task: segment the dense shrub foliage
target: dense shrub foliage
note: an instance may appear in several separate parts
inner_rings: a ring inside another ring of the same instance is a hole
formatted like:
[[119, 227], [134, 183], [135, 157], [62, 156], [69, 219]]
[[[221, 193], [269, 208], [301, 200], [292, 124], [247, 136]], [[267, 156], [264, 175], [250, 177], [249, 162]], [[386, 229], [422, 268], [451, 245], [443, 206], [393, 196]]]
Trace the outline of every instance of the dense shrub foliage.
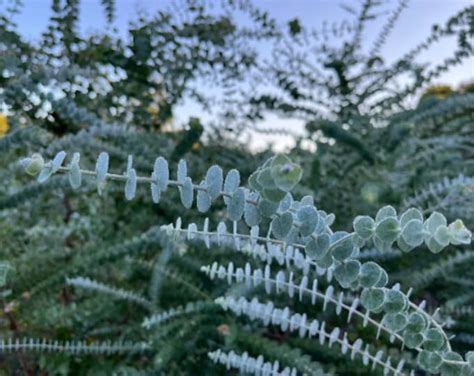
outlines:
[[[0, 150], [2, 154], [0, 202], [0, 364], [7, 374], [113, 374], [220, 375], [235, 372], [269, 375], [414, 374], [470, 375], [474, 373], [474, 251], [471, 244], [474, 219], [474, 94], [469, 84], [457, 89], [436, 86], [419, 95], [439, 74], [473, 56], [474, 10], [471, 6], [450, 17], [421, 43], [389, 67], [384, 63], [379, 51], [408, 2], [399, 0], [368, 53], [364, 53], [364, 31], [384, 4], [367, 0], [357, 9], [347, 8], [356, 16], [333, 27], [334, 41], [327, 30], [311, 31], [294, 18], [284, 28], [246, 0], [217, 3], [186, 0], [152, 17], [142, 17], [130, 25], [130, 38], [123, 39], [112, 33], [83, 37], [77, 31], [80, 2], [53, 0], [51, 24], [38, 43], [25, 42], [13, 21], [21, 6], [15, 2], [0, 14]], [[255, 152], [240, 142], [237, 133], [253, 129], [253, 122], [268, 113], [305, 120], [306, 133], [288, 153]], [[186, 96], [211, 107], [217, 102], [225, 115], [209, 127], [195, 117], [179, 132], [170, 126], [174, 108]], [[441, 64], [430, 68], [414, 60], [422, 52], [448, 36], [457, 38], [457, 47]], [[239, 88], [222, 101], [212, 97], [204, 84], [212, 82], [220, 89]], [[262, 41], [272, 46], [274, 59], [263, 64], [257, 52]], [[108, 21], [114, 21], [115, 2], [102, 1]], [[405, 89], [396, 88], [397, 79], [407, 74], [413, 79]], [[304, 50], [316, 52], [318, 66], [312, 65]], [[303, 148], [303, 141], [311, 141], [316, 148]], [[235, 20], [246, 16], [245, 26]], [[248, 81], [262, 83], [255, 89]]]

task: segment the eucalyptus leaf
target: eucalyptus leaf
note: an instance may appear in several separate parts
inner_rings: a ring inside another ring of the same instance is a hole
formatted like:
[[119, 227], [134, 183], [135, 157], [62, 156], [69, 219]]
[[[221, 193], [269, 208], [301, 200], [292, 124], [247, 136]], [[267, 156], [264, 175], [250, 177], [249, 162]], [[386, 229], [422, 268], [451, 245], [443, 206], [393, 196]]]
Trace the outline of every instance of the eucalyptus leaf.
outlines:
[[[235, 169], [231, 169], [227, 174], [224, 182], [223, 189], [224, 192], [230, 195], [233, 194], [240, 184], [240, 175], [239, 171]], [[230, 199], [229, 197], [225, 196], [224, 197], [224, 201], [226, 205]]]
[[372, 288], [367, 288], [362, 291], [361, 298], [361, 305], [369, 311], [374, 311], [378, 309], [383, 306], [385, 297], [384, 289]]
[[155, 161], [154, 166], [154, 168], [153, 172], [156, 180], [157, 187], [160, 191], [165, 192], [167, 189], [169, 182], [169, 168], [167, 160], [162, 157], [158, 157]]
[[223, 186], [223, 173], [222, 168], [216, 165], [212, 165], [207, 171], [205, 180], [207, 185], [207, 193], [211, 200], [215, 200], [220, 194], [222, 190]]
[[231, 221], [236, 221], [240, 220], [242, 216], [244, 211], [246, 198], [245, 197], [245, 192], [244, 188], [240, 187], [233, 193], [232, 197], [227, 206], [227, 212], [228, 216]]
[[353, 282], [357, 280], [361, 265], [359, 261], [355, 260], [349, 260], [341, 263], [335, 267], [334, 274], [335, 279], [338, 281], [343, 288], [348, 288]]
[[319, 221], [319, 215], [316, 209], [312, 206], [303, 206], [298, 209], [296, 216], [299, 222], [299, 231], [303, 237], [308, 236], [313, 233]]
[[181, 201], [183, 206], [188, 209], [191, 208], [194, 198], [194, 194], [193, 185], [192, 181], [190, 177], [185, 177], [181, 187], [180, 188], [180, 195]]
[[376, 223], [375, 233], [379, 239], [380, 239], [385, 243], [393, 243], [398, 237], [400, 233], [400, 227], [398, 219], [395, 217], [387, 217]]
[[276, 217], [272, 220], [271, 225], [273, 235], [278, 239], [284, 239], [288, 234], [292, 228], [293, 224], [293, 216], [290, 212], [286, 212]]
[[357, 235], [366, 240], [370, 239], [373, 236], [375, 228], [375, 222], [371, 217], [367, 216], [358, 216], [354, 219], [353, 224], [353, 228]]
[[422, 244], [424, 236], [423, 233], [423, 223], [418, 219], [411, 219], [404, 225], [401, 232], [401, 236], [405, 244], [409, 247], [416, 247]]
[[397, 213], [395, 209], [392, 206], [388, 205], [389, 206], [385, 206], [378, 210], [377, 215], [376, 213], [375, 221], [376, 223], [380, 223], [383, 220], [390, 217], [396, 218], [397, 217]]

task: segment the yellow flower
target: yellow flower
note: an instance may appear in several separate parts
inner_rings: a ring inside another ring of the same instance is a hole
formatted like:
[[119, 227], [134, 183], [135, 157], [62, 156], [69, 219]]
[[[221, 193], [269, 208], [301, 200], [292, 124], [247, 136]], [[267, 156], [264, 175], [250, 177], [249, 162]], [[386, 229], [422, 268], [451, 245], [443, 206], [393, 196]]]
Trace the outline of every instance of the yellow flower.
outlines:
[[9, 128], [8, 122], [6, 116], [0, 113], [0, 137], [2, 137], [8, 132]]

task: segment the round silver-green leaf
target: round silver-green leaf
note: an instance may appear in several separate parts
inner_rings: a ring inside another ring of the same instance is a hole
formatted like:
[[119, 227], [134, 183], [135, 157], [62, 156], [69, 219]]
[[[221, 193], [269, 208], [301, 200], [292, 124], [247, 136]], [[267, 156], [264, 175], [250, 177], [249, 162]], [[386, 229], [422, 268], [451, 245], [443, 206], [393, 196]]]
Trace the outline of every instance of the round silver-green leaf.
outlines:
[[441, 331], [435, 328], [429, 328], [424, 334], [424, 340], [423, 347], [425, 350], [432, 351], [437, 351], [441, 349], [445, 343], [445, 339]]
[[[209, 190], [205, 191], [206, 190], [199, 189], [198, 191], [197, 189], [196, 202], [198, 211], [204, 213], [208, 211], [210, 209], [211, 205], [211, 198], [209, 194], [208, 193]], [[208, 187], [208, 183], [203, 181], [199, 186], [200, 188], [204, 188]]]
[[135, 196], [137, 184], [137, 177], [136, 170], [132, 168], [127, 173], [127, 180], [125, 186], [125, 196], [127, 200], [132, 200]]
[[[231, 169], [227, 174], [224, 182], [223, 189], [224, 192], [230, 195], [233, 194], [240, 184], [240, 174], [238, 170], [234, 169]], [[224, 202], [227, 204], [230, 199], [229, 197], [225, 196], [224, 197]]]
[[385, 295], [386, 295], [385, 303], [384, 308], [385, 312], [390, 313], [397, 313], [402, 311], [406, 308], [407, 304], [407, 299], [405, 295], [401, 292], [397, 290], [387, 290]]
[[369, 261], [363, 264], [360, 271], [359, 278], [359, 282], [361, 286], [367, 288], [375, 286], [382, 276], [382, 269], [379, 265], [374, 262]]
[[[340, 232], [340, 237], [334, 242], [330, 246], [330, 250], [333, 256], [337, 260], [342, 261], [350, 257], [354, 249], [354, 245], [352, 239], [353, 234], [344, 233]], [[333, 236], [338, 234], [337, 231]]]
[[373, 288], [367, 288], [362, 291], [361, 298], [361, 305], [369, 311], [373, 311], [381, 308], [384, 303], [385, 293], [383, 289]]
[[207, 171], [205, 180], [207, 185], [207, 193], [212, 200], [216, 199], [220, 194], [222, 190], [223, 184], [223, 173], [222, 168], [216, 165], [212, 165]]
[[418, 219], [411, 219], [404, 225], [402, 229], [401, 236], [408, 247], [417, 247], [423, 243], [423, 223]]
[[383, 318], [383, 322], [384, 322], [386, 327], [395, 332], [399, 332], [405, 329], [405, 328], [407, 324], [407, 316], [403, 313], [387, 313]]
[[296, 214], [297, 218], [299, 222], [299, 231], [303, 237], [308, 236], [315, 230], [319, 220], [319, 215], [316, 209], [312, 206], [306, 206], [300, 207]]
[[413, 349], [419, 346], [423, 343], [423, 335], [420, 333], [413, 332], [409, 331], [406, 330], [404, 334], [403, 339], [405, 346], [410, 349]]
[[398, 237], [400, 233], [400, 228], [398, 219], [395, 217], [387, 217], [377, 223], [375, 230], [375, 234], [385, 243], [393, 243]]
[[437, 353], [423, 350], [419, 354], [417, 358], [417, 361], [420, 366], [425, 370], [431, 373], [437, 373], [443, 362], [443, 358]]
[[178, 183], [183, 184], [187, 176], [187, 165], [185, 160], [181, 159], [178, 164], [177, 171], [177, 179]]
[[417, 312], [413, 312], [408, 316], [407, 329], [409, 331], [415, 333], [419, 333], [425, 330], [428, 324], [427, 320], [423, 314]]
[[240, 187], [234, 192], [230, 201], [228, 202], [227, 209], [228, 216], [231, 221], [236, 221], [240, 220], [242, 216], [244, 211], [246, 198], [245, 197], [245, 192], [244, 188]]
[[380, 209], [379, 210], [376, 215], [375, 222], [379, 223], [380, 222], [384, 219], [390, 217], [397, 217], [397, 213], [395, 209], [392, 206], [388, 205], [389, 206], [385, 206]]
[[181, 201], [184, 207], [188, 209], [191, 208], [193, 202], [194, 196], [194, 192], [191, 178], [189, 177], [185, 177], [181, 187], [180, 190], [180, 195]]
[[328, 234], [322, 234], [310, 239], [306, 244], [306, 253], [308, 257], [314, 260], [320, 260], [324, 258], [328, 253], [330, 242], [330, 238]]
[[404, 227], [410, 220], [415, 219], [419, 220], [419, 221], [423, 222], [423, 215], [420, 210], [419, 210], [415, 208], [410, 208], [401, 215], [400, 220], [401, 227]]
[[334, 276], [341, 286], [345, 288], [349, 287], [357, 279], [360, 269], [361, 265], [359, 261], [355, 260], [349, 260], [343, 262], [336, 266], [334, 272]]
[[278, 239], [284, 239], [288, 234], [292, 228], [293, 224], [293, 216], [290, 212], [286, 212], [276, 217], [272, 220], [271, 225], [273, 235]]
[[370, 239], [373, 235], [375, 227], [375, 222], [371, 217], [367, 216], [358, 216], [354, 219], [353, 224], [353, 228], [357, 235], [366, 240]]
[[257, 207], [261, 215], [268, 218], [272, 217], [277, 211], [278, 209], [278, 203], [275, 203], [264, 199], [260, 199], [258, 203]]
[[154, 169], [153, 172], [155, 176], [157, 187], [160, 191], [166, 191], [168, 186], [169, 180], [169, 168], [167, 160], [162, 157], [158, 157], [155, 161], [154, 165]]
[[[253, 203], [249, 202], [245, 202], [244, 213], [244, 219], [247, 225], [251, 227], [258, 225], [260, 223], [261, 217], [257, 207], [258, 206]], [[254, 192], [250, 192], [248, 196], [249, 201], [257, 202], [258, 198], [258, 193]]]

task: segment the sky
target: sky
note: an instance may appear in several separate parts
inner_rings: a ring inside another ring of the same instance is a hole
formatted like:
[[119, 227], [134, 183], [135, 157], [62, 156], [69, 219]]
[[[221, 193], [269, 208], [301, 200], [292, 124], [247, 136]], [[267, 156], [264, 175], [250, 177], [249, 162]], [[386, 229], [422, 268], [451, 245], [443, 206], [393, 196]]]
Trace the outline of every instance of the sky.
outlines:
[[[472, 0], [411, 0], [399, 20], [382, 51], [382, 54], [387, 62], [393, 61], [425, 38], [429, 33], [433, 24], [438, 23], [442, 24], [446, 19], [468, 5], [472, 5]], [[254, 5], [266, 10], [279, 22], [284, 23], [290, 19], [298, 17], [303, 25], [321, 26], [324, 21], [339, 21], [343, 18], [347, 18], [347, 13], [340, 7], [341, 2], [355, 6], [359, 4], [359, 0], [253, 0]], [[46, 28], [51, 12], [50, 8], [51, 0], [23, 0], [24, 7], [16, 19], [20, 32], [29, 40], [36, 40]], [[171, 5], [172, 0], [116, 0], [116, 19], [114, 25], [124, 36], [128, 23], [140, 9], [150, 14]], [[104, 30], [107, 26], [100, 0], [81, 0], [80, 31], [86, 33]], [[474, 60], [472, 59], [440, 76], [436, 83], [445, 83], [456, 87], [461, 83], [474, 78]], [[176, 110], [176, 123], [183, 123], [191, 116], [198, 116], [205, 120], [210, 118], [198, 106], [185, 100]], [[423, 61], [440, 62], [454, 46], [454, 41], [449, 41], [421, 56]], [[266, 146], [270, 142], [276, 142], [277, 149], [282, 149], [292, 141], [277, 137], [255, 135], [250, 142], [257, 148]], [[275, 117], [269, 117], [263, 121], [262, 126], [283, 127], [290, 125], [293, 129], [302, 130], [302, 124], [295, 121], [282, 120]], [[376, 35], [381, 25], [376, 23], [367, 30], [366, 36]], [[396, 0], [387, 0], [387, 10], [396, 6]], [[0, 8], [6, 4], [12, 0], [0, 0]]]

